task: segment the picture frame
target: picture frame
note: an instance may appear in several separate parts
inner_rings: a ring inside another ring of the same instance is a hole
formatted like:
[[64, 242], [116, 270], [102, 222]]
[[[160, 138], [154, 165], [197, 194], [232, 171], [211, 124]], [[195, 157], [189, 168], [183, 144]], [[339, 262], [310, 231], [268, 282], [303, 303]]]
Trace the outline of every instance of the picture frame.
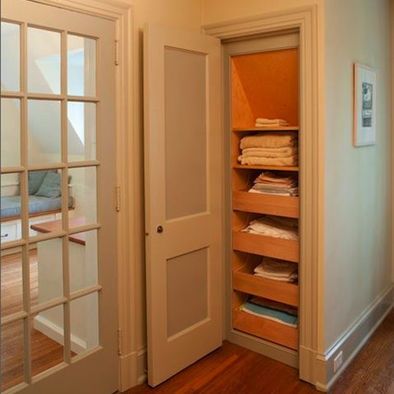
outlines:
[[376, 145], [376, 114], [377, 96], [376, 92], [377, 86], [377, 79], [376, 70], [364, 65], [356, 63], [354, 65], [354, 118], [353, 145], [357, 147]]

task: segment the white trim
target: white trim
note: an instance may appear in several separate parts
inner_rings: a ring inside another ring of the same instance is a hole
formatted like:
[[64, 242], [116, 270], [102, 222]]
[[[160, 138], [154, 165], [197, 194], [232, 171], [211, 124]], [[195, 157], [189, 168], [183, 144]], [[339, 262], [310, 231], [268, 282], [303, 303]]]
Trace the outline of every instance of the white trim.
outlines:
[[[323, 233], [324, 211], [322, 202], [324, 197], [323, 183], [324, 167], [324, 129], [322, 123], [323, 104], [319, 95], [319, 87], [323, 80], [320, 72], [322, 63], [318, 47], [320, 38], [319, 19], [319, 9], [316, 5], [289, 10], [204, 26], [203, 31], [222, 40], [297, 29], [300, 33], [301, 85], [301, 120], [302, 138], [301, 155], [303, 162], [301, 170], [301, 188], [303, 195], [301, 210], [301, 249], [300, 296], [301, 300], [300, 317], [300, 349], [310, 349], [317, 353], [319, 346], [319, 339], [322, 338], [323, 317], [318, 311], [322, 304], [323, 286], [321, 279], [323, 260]], [[300, 378], [315, 384], [315, 368], [314, 361], [304, 356], [305, 352], [300, 352], [299, 358]]]
[[118, 48], [119, 63], [116, 68], [116, 111], [117, 125], [116, 129], [117, 141], [117, 184], [121, 192], [121, 213], [117, 216], [118, 239], [117, 251], [118, 255], [118, 297], [119, 325], [123, 337], [119, 357], [120, 362], [119, 371], [119, 386], [124, 390], [138, 384], [137, 373], [130, 368], [122, 368], [122, 357], [126, 359], [136, 346], [136, 336], [133, 319], [136, 315], [135, 294], [129, 289], [136, 289], [134, 271], [135, 263], [132, 249], [133, 243], [129, 241], [135, 239], [136, 225], [133, 214], [134, 200], [134, 184], [129, 180], [133, 179], [134, 166], [129, 154], [134, 151], [133, 116], [133, 91], [132, 87], [133, 75], [133, 53], [134, 49], [133, 40], [133, 21], [134, 7], [129, 0], [29, 0], [35, 2], [40, 3], [111, 20], [116, 23], [116, 38], [119, 43]]
[[[329, 391], [336, 381], [373, 334], [393, 308], [394, 285], [390, 285], [386, 290], [381, 293], [362, 313], [359, 317], [324, 354], [318, 354], [317, 359], [320, 364], [324, 374], [317, 377], [316, 387], [322, 391]], [[333, 361], [340, 351], [343, 351], [345, 361], [339, 370], [334, 373], [333, 366]], [[373, 328], [369, 329], [370, 325]]]
[[[61, 345], [64, 345], [64, 328], [60, 327], [48, 319], [39, 315], [34, 318], [34, 328], [39, 331], [43, 334]], [[82, 352], [87, 350], [87, 345], [86, 341], [75, 335], [71, 334], [71, 349], [74, 353], [78, 354]]]

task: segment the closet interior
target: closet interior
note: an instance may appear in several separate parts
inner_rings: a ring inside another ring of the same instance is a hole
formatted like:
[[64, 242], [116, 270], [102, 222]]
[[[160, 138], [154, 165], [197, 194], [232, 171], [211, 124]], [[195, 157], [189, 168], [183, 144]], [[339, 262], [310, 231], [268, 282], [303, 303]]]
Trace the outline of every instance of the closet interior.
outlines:
[[300, 195], [298, 187], [300, 162], [298, 153], [299, 133], [299, 59], [298, 47], [276, 50], [266, 50], [261, 52], [229, 56], [230, 93], [231, 140], [230, 144], [231, 208], [231, 270], [231, 293], [232, 329], [251, 335], [294, 350], [298, 350], [298, 318], [299, 296], [298, 268], [300, 263], [298, 221], [299, 217]]

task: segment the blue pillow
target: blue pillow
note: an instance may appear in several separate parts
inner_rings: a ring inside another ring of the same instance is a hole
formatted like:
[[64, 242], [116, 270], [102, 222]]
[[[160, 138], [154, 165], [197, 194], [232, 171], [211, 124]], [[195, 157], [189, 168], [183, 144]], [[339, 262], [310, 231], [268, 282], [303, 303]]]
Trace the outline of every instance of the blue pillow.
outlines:
[[48, 172], [45, 176], [45, 177], [41, 185], [35, 195], [38, 196], [46, 197], [51, 198], [56, 198], [61, 196], [61, 179], [60, 174], [53, 172]]
[[28, 189], [29, 195], [33, 195], [37, 193], [48, 171], [30, 171], [28, 175]]

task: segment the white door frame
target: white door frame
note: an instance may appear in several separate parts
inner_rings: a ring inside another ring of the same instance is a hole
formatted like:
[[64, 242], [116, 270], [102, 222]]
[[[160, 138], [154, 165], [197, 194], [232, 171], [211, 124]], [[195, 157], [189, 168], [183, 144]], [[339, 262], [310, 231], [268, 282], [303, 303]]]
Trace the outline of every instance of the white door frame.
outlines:
[[117, 250], [118, 290], [118, 309], [119, 313], [118, 332], [119, 343], [118, 347], [119, 361], [119, 391], [123, 391], [137, 384], [137, 366], [136, 341], [133, 318], [136, 314], [134, 298], [134, 292], [129, 289], [136, 289], [133, 269], [135, 265], [132, 247], [135, 236], [135, 225], [133, 211], [135, 190], [132, 182], [134, 163], [128, 159], [135, 146], [133, 141], [132, 124], [133, 119], [132, 102], [133, 95], [132, 88], [133, 62], [133, 7], [130, 0], [27, 0], [111, 20], [116, 24], [116, 38], [117, 42], [114, 57], [117, 63], [116, 72], [116, 136], [117, 140], [116, 155], [117, 188], [113, 195], [116, 200], [118, 237]]
[[303, 162], [301, 168], [301, 188], [303, 195], [301, 202], [301, 255], [302, 265], [300, 269], [300, 329], [299, 370], [300, 378], [314, 384], [324, 381], [324, 369], [319, 361], [319, 356], [324, 352], [323, 345], [323, 294], [324, 290], [323, 285], [323, 248], [324, 192], [322, 179], [324, 175], [324, 128], [322, 107], [323, 103], [319, 88], [323, 82], [322, 69], [322, 56], [318, 50], [319, 44], [318, 6], [309, 6], [232, 21], [203, 26], [203, 31], [222, 40], [297, 29], [300, 35], [300, 50], [301, 84], [300, 98], [301, 108], [301, 157]]

